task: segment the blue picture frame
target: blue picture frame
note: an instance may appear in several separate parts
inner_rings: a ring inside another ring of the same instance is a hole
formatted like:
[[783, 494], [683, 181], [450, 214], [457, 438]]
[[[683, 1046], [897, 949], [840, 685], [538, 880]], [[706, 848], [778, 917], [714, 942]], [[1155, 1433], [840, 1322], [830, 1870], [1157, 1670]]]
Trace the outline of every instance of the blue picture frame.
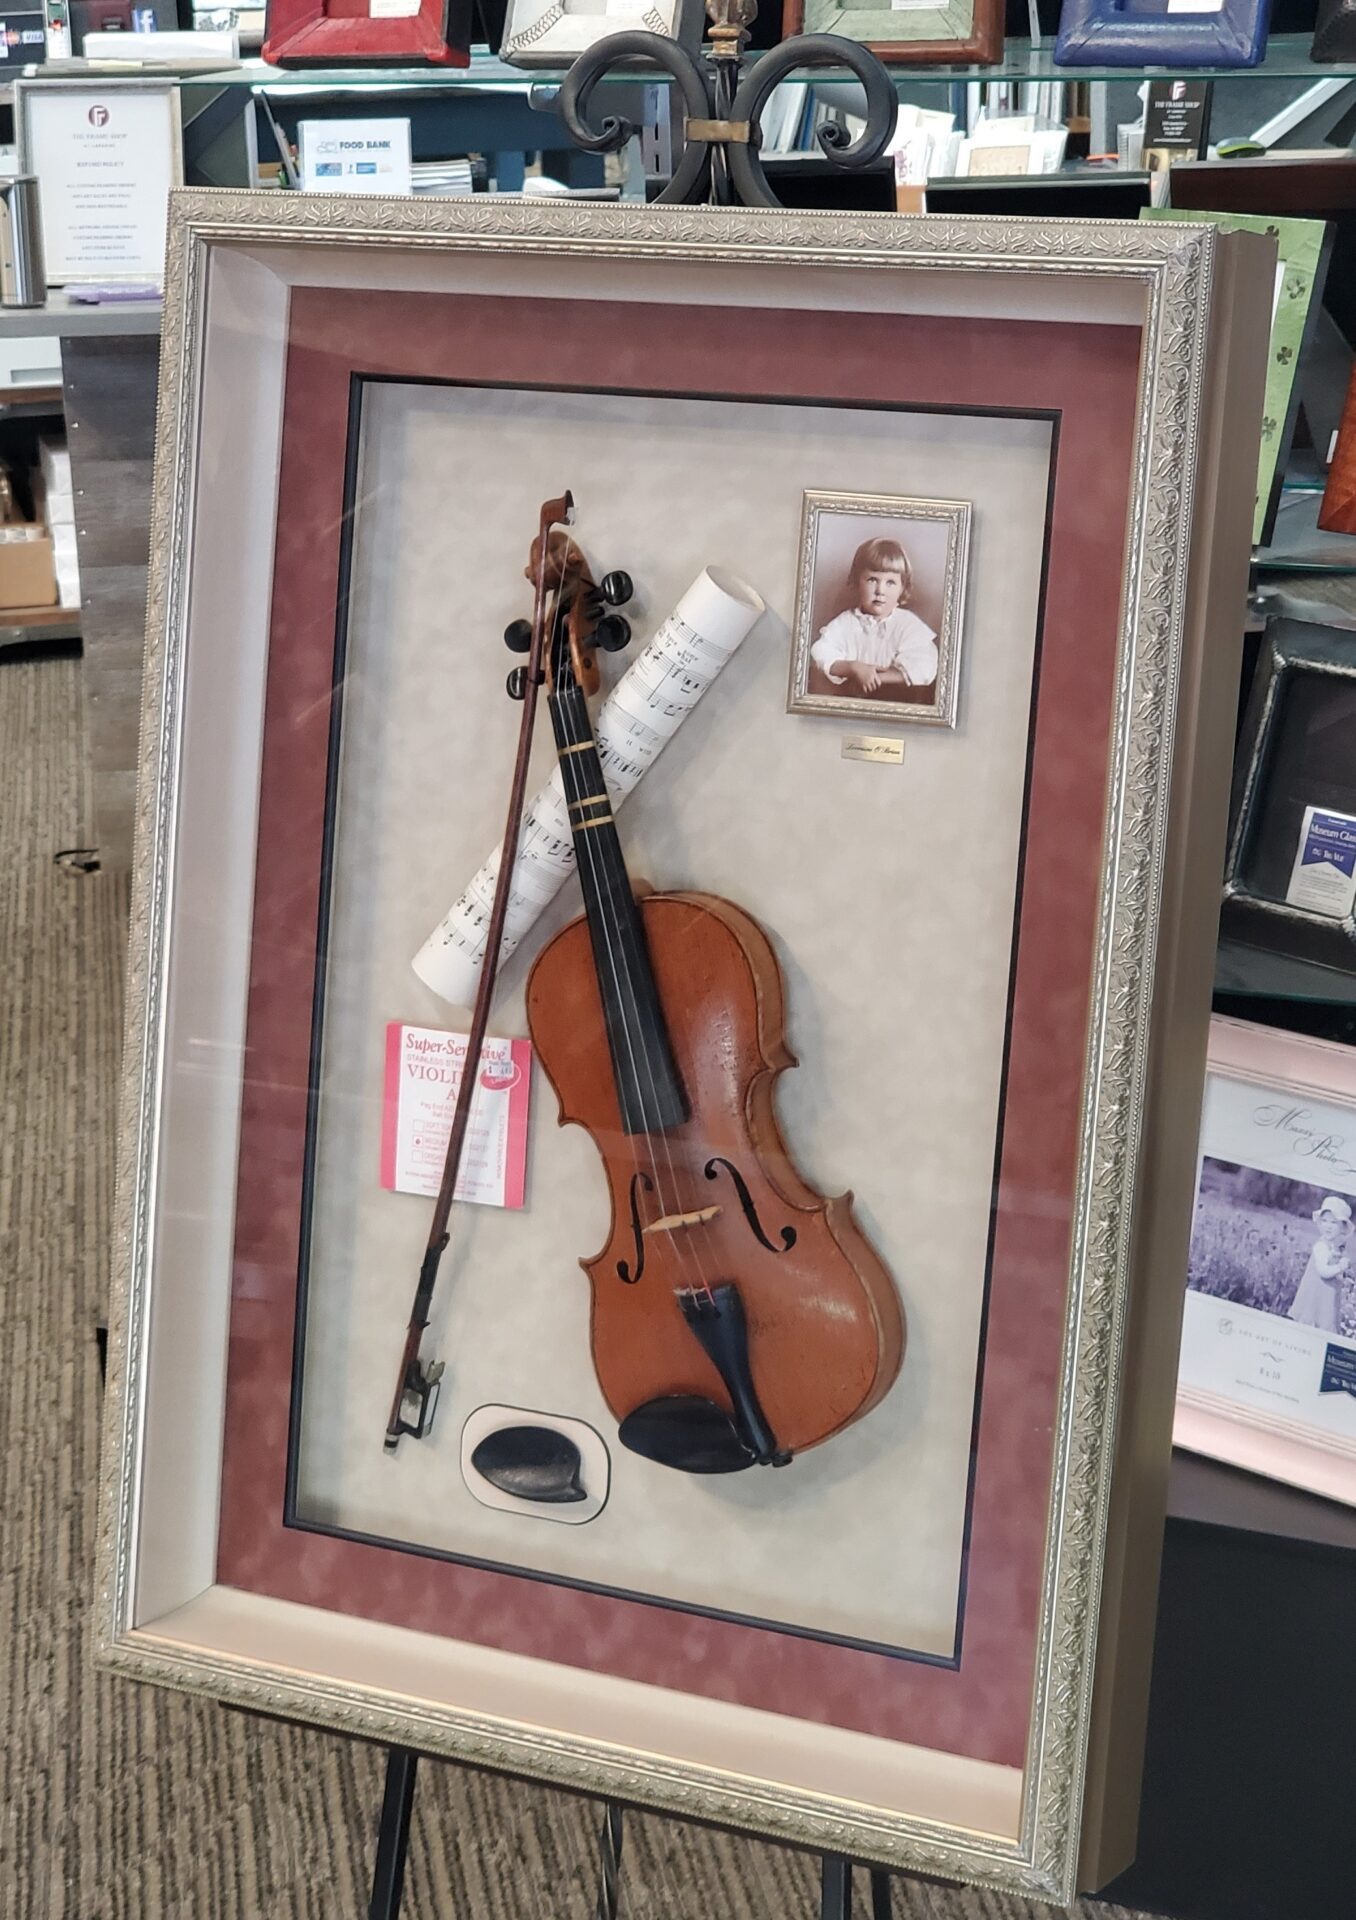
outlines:
[[1208, 13], [1169, 9], [1169, 0], [1064, 0], [1055, 48], [1056, 65], [1146, 68], [1220, 68], [1256, 66], [1262, 59], [1266, 46], [1270, 0], [1223, 0], [1219, 9]]

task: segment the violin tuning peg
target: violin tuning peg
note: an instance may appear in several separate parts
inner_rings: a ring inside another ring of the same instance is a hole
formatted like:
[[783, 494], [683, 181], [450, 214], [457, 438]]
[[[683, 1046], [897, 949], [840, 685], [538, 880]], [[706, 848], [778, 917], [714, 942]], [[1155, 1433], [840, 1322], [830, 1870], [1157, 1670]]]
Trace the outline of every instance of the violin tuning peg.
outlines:
[[516, 653], [525, 653], [529, 651], [532, 643], [532, 624], [526, 619], [519, 619], [509, 623], [504, 632], [504, 641], [509, 650]]
[[520, 701], [524, 699], [528, 682], [527, 667], [519, 665], [510, 671], [506, 680], [506, 689], [510, 698]]
[[614, 607], [623, 605], [633, 597], [634, 585], [630, 575], [620, 570], [614, 570], [605, 575], [599, 585], [599, 591], [604, 601]]
[[625, 648], [629, 643], [632, 631], [630, 624], [623, 616], [616, 614], [607, 614], [598, 621], [594, 635], [594, 642], [606, 651], [615, 652]]

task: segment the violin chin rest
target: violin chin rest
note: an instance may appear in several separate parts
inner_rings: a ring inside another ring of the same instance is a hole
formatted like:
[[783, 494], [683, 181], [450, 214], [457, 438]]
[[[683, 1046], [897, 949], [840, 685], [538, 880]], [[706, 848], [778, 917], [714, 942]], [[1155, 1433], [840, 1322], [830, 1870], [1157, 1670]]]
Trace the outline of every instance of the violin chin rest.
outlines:
[[730, 1415], [713, 1401], [697, 1396], [672, 1396], [661, 1397], [642, 1404], [623, 1419], [617, 1433], [622, 1445], [634, 1453], [675, 1470], [697, 1474], [727, 1473], [744, 1470], [756, 1463], [756, 1455], [745, 1442]]
[[545, 1504], [573, 1503], [589, 1498], [581, 1478], [581, 1454], [576, 1444], [563, 1433], [536, 1424], [499, 1428], [484, 1437], [472, 1452], [471, 1465], [489, 1484], [518, 1499]]

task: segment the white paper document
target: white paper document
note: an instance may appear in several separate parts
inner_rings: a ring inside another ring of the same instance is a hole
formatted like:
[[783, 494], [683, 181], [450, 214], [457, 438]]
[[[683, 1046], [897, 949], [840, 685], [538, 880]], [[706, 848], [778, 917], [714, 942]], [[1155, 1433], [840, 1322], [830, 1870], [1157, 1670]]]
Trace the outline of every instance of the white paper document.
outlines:
[[36, 83], [21, 92], [21, 150], [24, 169], [37, 174], [46, 272], [50, 284], [125, 280], [158, 282], [163, 278], [169, 192], [180, 176], [179, 127], [175, 90], [169, 85], [62, 85], [59, 89]]
[[304, 191], [339, 193], [401, 195], [412, 193], [410, 121], [406, 118], [304, 121], [298, 125], [300, 184]]
[[[763, 599], [743, 581], [724, 571], [705, 569], [608, 696], [594, 723], [599, 755], [613, 807], [620, 806], [703, 695], [764, 612]], [[525, 810], [505, 926], [502, 957], [508, 957], [575, 868], [575, 853], [559, 767]], [[465, 1006], [473, 1001], [484, 955], [501, 849], [495, 850], [415, 957], [413, 968], [423, 982], [452, 1005]]]

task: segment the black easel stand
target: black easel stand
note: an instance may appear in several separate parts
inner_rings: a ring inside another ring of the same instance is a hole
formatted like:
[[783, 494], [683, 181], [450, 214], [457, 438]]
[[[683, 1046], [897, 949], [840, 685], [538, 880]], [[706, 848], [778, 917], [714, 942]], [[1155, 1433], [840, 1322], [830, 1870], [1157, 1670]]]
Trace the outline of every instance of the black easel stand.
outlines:
[[368, 1920], [397, 1920], [401, 1903], [418, 1761], [418, 1754], [407, 1748], [393, 1747], [388, 1750], [385, 1787], [378, 1836]]
[[883, 153], [896, 127], [898, 106], [894, 83], [881, 62], [860, 43], [829, 34], [795, 35], [744, 67], [749, 24], [757, 17], [757, 0], [706, 0], [710, 37], [697, 56], [668, 38], [645, 31], [626, 31], [600, 39], [573, 63], [559, 92], [558, 109], [573, 144], [595, 155], [620, 151], [638, 130], [622, 116], [608, 112], [595, 127], [587, 115], [592, 94], [609, 70], [624, 63], [656, 67], [669, 74], [682, 106], [682, 145], [674, 160], [672, 177], [656, 197], [656, 203], [779, 207], [761, 166], [759, 116], [775, 88], [792, 73], [812, 68], [846, 69], [863, 85], [867, 126], [854, 142], [836, 124], [821, 128], [815, 137], [822, 153], [833, 165], [849, 169], [867, 167]]
[[[387, 1753], [386, 1779], [377, 1843], [368, 1920], [399, 1920], [419, 1754], [404, 1747], [391, 1747]], [[606, 1802], [599, 1837], [599, 1884], [594, 1920], [619, 1920], [620, 1870], [623, 1842], [623, 1809], [617, 1802]], [[853, 1863], [843, 1855], [822, 1855], [820, 1920], [853, 1920]], [[892, 1920], [890, 1876], [884, 1869], [870, 1867], [871, 1920]]]
[[[827, 1854], [822, 1857], [822, 1872], [820, 1920], [853, 1920], [853, 1862], [844, 1856]], [[869, 1872], [871, 1920], [892, 1920], [891, 1876], [885, 1869], [870, 1867]]]

